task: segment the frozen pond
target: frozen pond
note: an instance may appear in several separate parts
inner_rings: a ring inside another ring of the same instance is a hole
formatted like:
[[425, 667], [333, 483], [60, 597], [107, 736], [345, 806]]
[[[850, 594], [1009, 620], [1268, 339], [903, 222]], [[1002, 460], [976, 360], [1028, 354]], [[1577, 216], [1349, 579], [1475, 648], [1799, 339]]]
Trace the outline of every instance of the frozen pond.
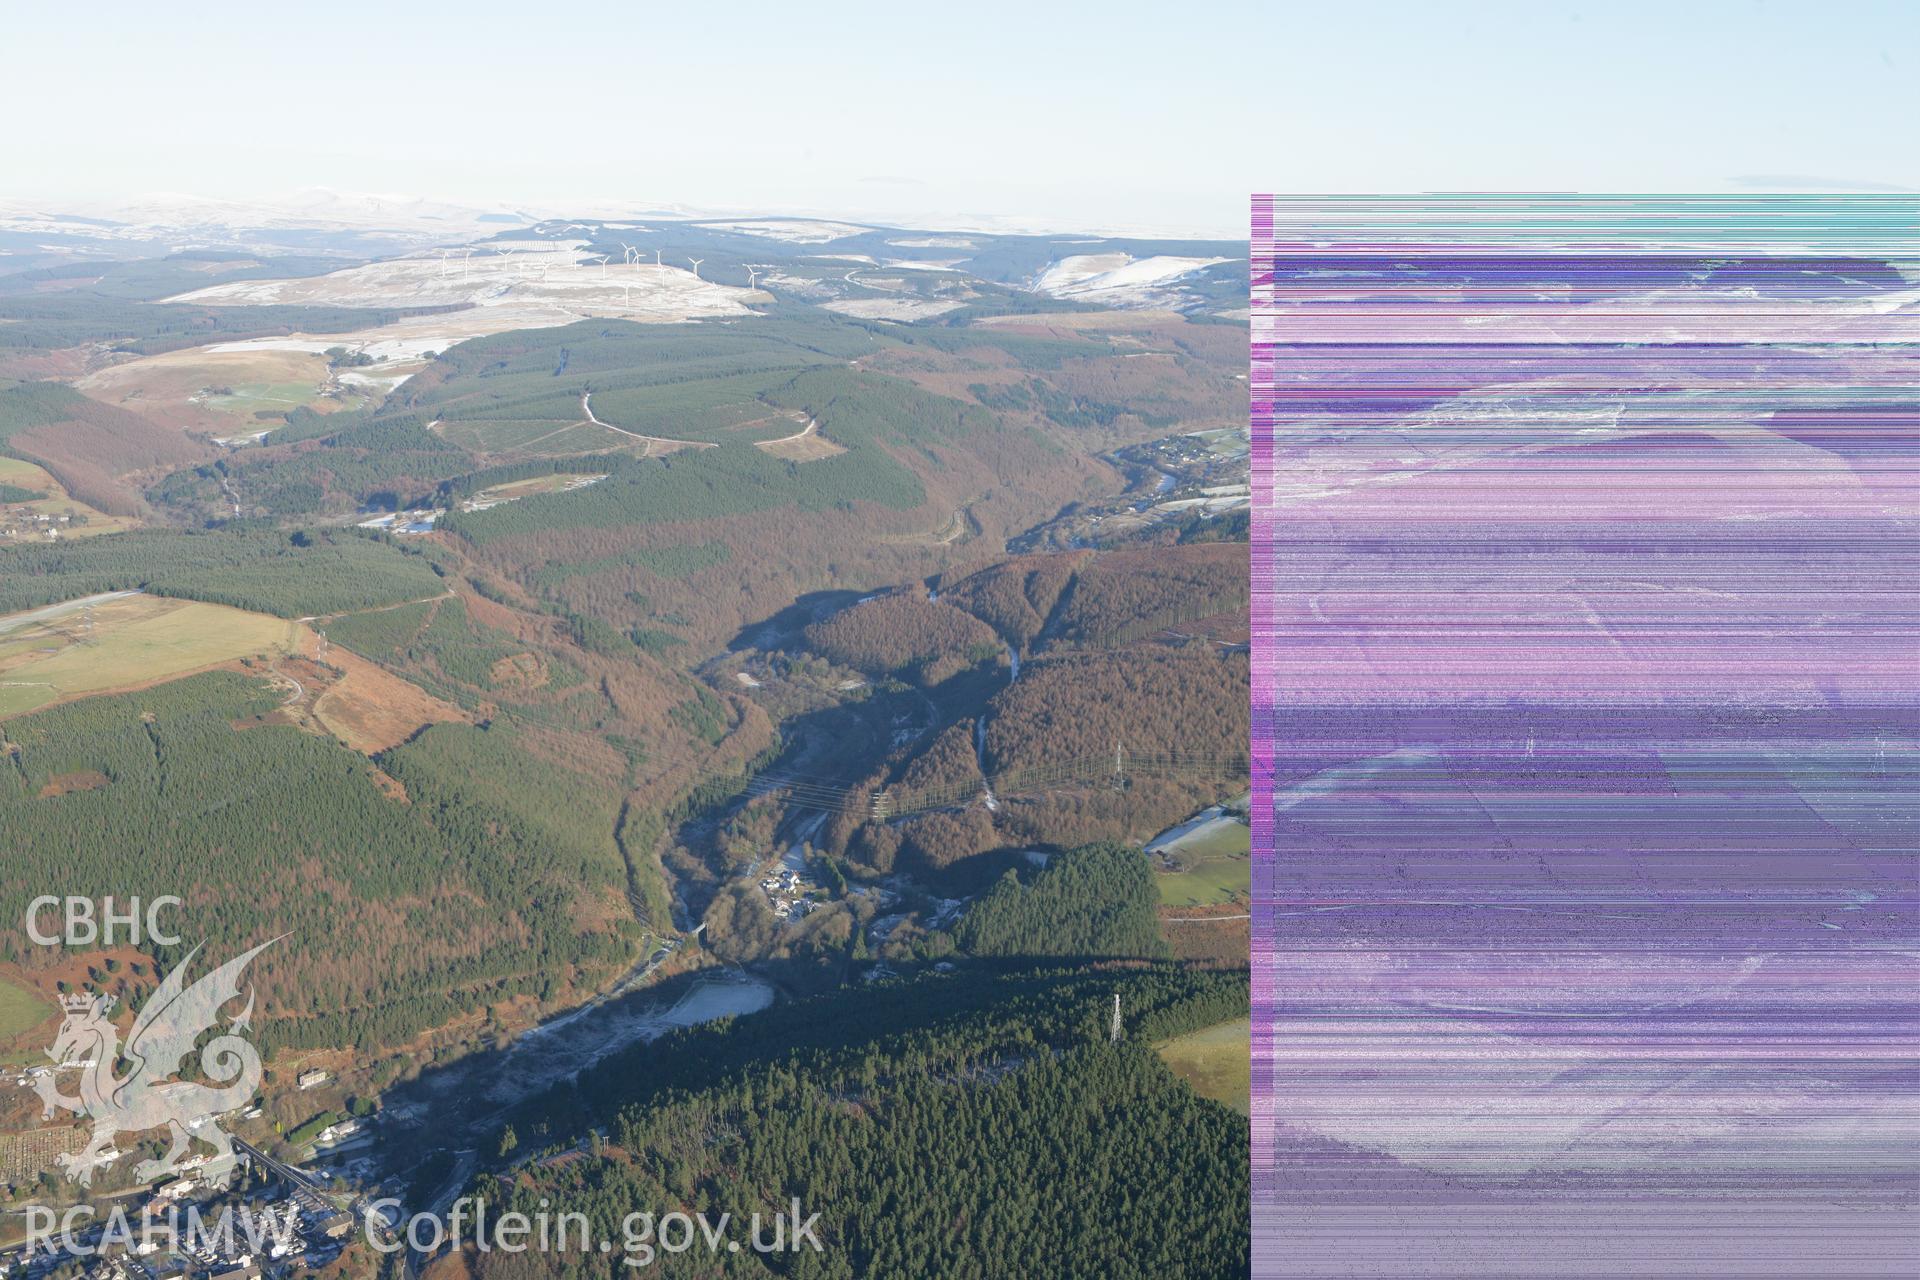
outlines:
[[[616, 1052], [674, 1031], [727, 1017], [747, 1015], [769, 1007], [776, 995], [771, 985], [742, 971], [729, 969], [703, 973], [678, 992], [663, 994], [645, 990], [592, 1003], [523, 1033], [501, 1052], [479, 1054], [444, 1071], [430, 1072], [423, 1085], [409, 1086], [403, 1093], [424, 1092], [430, 1106], [456, 1100], [463, 1104], [479, 1101], [489, 1112], [509, 1107], [590, 1067]], [[478, 1108], [462, 1105], [461, 1120], [472, 1121]]]

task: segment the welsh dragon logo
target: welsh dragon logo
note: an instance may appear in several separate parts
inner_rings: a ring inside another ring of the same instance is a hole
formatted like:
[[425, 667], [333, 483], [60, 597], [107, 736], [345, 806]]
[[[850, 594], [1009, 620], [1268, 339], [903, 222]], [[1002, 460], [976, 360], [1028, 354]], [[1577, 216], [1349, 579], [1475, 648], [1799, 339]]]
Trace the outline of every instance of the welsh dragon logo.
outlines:
[[[62, 997], [65, 1017], [48, 1055], [57, 1066], [81, 1066], [79, 1097], [63, 1095], [51, 1074], [40, 1077], [34, 1085], [44, 1104], [43, 1117], [52, 1117], [55, 1107], [89, 1117], [95, 1128], [82, 1151], [57, 1156], [70, 1181], [89, 1186], [95, 1172], [116, 1157], [115, 1135], [167, 1128], [171, 1144], [161, 1159], [140, 1162], [134, 1175], [144, 1182], [176, 1172], [193, 1136], [213, 1147], [220, 1160], [210, 1169], [214, 1186], [226, 1186], [233, 1169], [231, 1141], [213, 1119], [244, 1105], [256, 1094], [263, 1073], [257, 1050], [241, 1035], [250, 1024], [255, 998], [248, 988], [245, 1008], [199, 1050], [199, 1070], [213, 1085], [175, 1078], [205, 1032], [216, 1028], [222, 1006], [242, 995], [240, 981], [247, 964], [277, 938], [244, 953], [187, 986], [186, 973], [200, 949], [197, 945], [171, 972], [142, 1007], [122, 1046], [117, 1028], [107, 1019], [113, 998], [91, 993]], [[115, 1074], [123, 1061], [125, 1074]]]

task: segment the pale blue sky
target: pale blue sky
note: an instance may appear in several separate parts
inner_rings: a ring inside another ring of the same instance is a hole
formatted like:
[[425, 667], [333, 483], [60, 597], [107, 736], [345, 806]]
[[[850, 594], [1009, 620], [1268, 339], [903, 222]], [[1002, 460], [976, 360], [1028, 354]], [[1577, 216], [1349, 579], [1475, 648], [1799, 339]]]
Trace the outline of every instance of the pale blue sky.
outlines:
[[0, 85], [0, 197], [99, 198], [162, 190], [261, 198], [305, 185], [551, 205], [583, 200], [822, 211], [900, 220], [1001, 216], [1050, 224], [1243, 234], [1248, 191], [1586, 190], [1719, 191], [1751, 186], [1920, 187], [1920, 3], [1750, 0], [1402, 3], [931, 4], [782, 3], [379, 4], [334, 0], [323, 5], [97, 3], [10, 9], [0, 23], [8, 53]]

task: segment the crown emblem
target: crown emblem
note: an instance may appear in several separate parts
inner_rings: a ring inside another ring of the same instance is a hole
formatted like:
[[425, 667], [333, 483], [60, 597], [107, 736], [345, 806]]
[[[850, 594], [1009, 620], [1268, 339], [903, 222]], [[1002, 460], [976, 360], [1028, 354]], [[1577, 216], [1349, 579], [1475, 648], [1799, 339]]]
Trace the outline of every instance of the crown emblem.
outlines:
[[101, 998], [94, 993], [70, 993], [61, 995], [60, 1000], [63, 1009], [70, 1013], [80, 1013], [90, 1011]]

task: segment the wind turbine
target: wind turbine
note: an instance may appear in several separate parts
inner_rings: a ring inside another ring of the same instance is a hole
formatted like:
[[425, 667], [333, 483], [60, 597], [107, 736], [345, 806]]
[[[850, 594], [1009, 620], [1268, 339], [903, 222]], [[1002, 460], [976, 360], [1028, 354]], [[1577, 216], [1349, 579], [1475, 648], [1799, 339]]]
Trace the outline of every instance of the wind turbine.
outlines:
[[637, 252], [634, 248], [622, 242], [621, 245], [624, 254], [623, 265], [633, 265]]
[[657, 268], [662, 266], [661, 257], [661, 249], [656, 248], [655, 252], [656, 258], [656, 266]]
[[703, 259], [696, 259], [688, 258], [693, 268], [693, 273], [696, 279], [699, 279], [699, 269], [704, 261]]
[[756, 271], [753, 266], [747, 265], [745, 269], [749, 277], [749, 289], [752, 290], [756, 287]]

